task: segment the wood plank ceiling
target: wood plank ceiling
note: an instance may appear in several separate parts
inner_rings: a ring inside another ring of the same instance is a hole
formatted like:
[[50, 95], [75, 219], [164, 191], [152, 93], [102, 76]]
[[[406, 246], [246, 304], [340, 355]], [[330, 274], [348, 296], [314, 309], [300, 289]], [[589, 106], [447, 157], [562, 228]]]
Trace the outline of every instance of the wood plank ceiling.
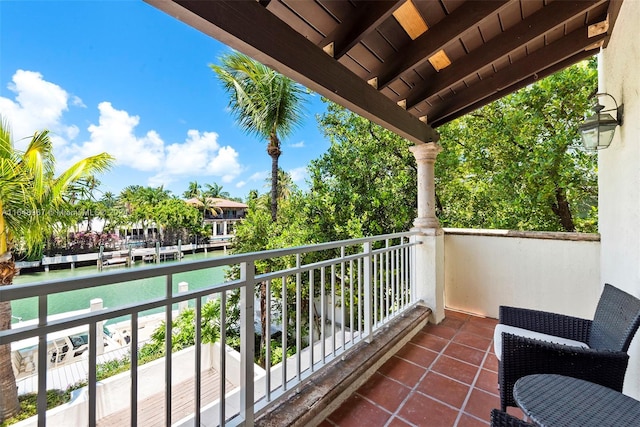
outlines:
[[241, 51], [353, 111], [417, 143], [438, 140], [437, 127], [531, 83], [597, 53], [600, 47], [606, 47], [623, 0], [337, 0], [145, 0], [151, 4], [237, 50]]

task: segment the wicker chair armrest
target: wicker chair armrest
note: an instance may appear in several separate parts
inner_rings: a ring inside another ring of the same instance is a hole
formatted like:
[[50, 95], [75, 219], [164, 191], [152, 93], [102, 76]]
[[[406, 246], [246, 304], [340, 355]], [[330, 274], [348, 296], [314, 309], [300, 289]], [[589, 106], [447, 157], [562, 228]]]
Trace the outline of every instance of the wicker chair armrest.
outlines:
[[504, 333], [502, 358], [499, 368], [499, 375], [501, 402], [503, 411], [508, 406], [516, 406], [513, 396], [513, 386], [518, 379], [527, 375], [544, 373], [565, 375], [593, 382], [621, 392], [629, 359], [628, 353], [567, 346]]
[[537, 332], [583, 342], [588, 342], [592, 322], [591, 320], [554, 313], [536, 310], [505, 306], [500, 306], [499, 311], [499, 317], [500, 323]]

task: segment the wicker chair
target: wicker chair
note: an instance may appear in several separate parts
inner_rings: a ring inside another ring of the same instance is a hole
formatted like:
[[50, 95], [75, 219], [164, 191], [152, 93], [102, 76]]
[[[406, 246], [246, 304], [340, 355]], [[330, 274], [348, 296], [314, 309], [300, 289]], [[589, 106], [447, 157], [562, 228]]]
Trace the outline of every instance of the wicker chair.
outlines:
[[522, 420], [508, 414], [497, 409], [493, 409], [491, 412], [491, 427], [533, 427], [534, 425], [526, 422]]
[[579, 378], [621, 391], [629, 359], [627, 352], [632, 339], [640, 324], [640, 300], [629, 294], [606, 283], [592, 321], [559, 314], [504, 306], [500, 307], [500, 323], [506, 325], [576, 341], [586, 344], [586, 348], [552, 343], [508, 333], [501, 333], [502, 354], [500, 355], [499, 374], [501, 408], [504, 412], [507, 406], [516, 406], [513, 396], [513, 388], [516, 381], [521, 377], [532, 374], [547, 373], [559, 374]]

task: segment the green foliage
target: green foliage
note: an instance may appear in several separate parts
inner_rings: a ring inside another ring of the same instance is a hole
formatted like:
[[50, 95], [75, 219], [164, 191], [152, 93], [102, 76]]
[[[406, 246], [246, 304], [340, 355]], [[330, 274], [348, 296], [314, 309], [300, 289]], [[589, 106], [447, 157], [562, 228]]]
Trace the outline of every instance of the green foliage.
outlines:
[[[0, 423], [0, 427], [5, 427], [14, 424], [31, 417], [37, 414], [37, 393], [29, 393], [24, 395], [19, 396], [20, 406], [21, 404], [21, 410], [19, 414]], [[46, 395], [47, 405], [47, 409], [53, 408], [69, 401], [70, 399], [70, 394], [69, 390], [65, 391], [59, 390], [47, 390]]]
[[[196, 318], [194, 308], [185, 308], [172, 322], [171, 332], [172, 348], [173, 352], [195, 345], [195, 326]], [[218, 340], [220, 336], [220, 301], [216, 299], [208, 301], [202, 306], [201, 317], [201, 337], [203, 343], [212, 343]], [[165, 341], [166, 337], [166, 325], [163, 321], [154, 331], [151, 335], [150, 341], [141, 348], [140, 355], [150, 356], [164, 352]]]
[[596, 70], [587, 61], [553, 75], [440, 128], [443, 150], [436, 162], [436, 182], [440, 220], [444, 226], [471, 228], [497, 228], [522, 230], [577, 231], [596, 232], [597, 212], [597, 158], [580, 150], [577, 129], [590, 107], [589, 96], [595, 91], [597, 83]]
[[278, 159], [282, 152], [280, 140], [292, 134], [295, 128], [301, 125], [304, 114], [304, 104], [306, 89], [297, 83], [255, 60], [239, 52], [233, 52], [220, 57], [220, 65], [211, 65], [212, 70], [216, 73], [225, 91], [229, 96], [229, 107], [238, 124], [245, 133], [267, 140], [267, 152], [272, 160], [271, 177], [271, 220], [276, 222], [278, 207]]
[[416, 169], [413, 157], [409, 150], [410, 142], [331, 102], [325, 114], [319, 120], [324, 133], [332, 143], [327, 153], [311, 163], [309, 170], [312, 187], [305, 212], [315, 225], [315, 232], [320, 233], [326, 241], [404, 231], [409, 229], [416, 214]]

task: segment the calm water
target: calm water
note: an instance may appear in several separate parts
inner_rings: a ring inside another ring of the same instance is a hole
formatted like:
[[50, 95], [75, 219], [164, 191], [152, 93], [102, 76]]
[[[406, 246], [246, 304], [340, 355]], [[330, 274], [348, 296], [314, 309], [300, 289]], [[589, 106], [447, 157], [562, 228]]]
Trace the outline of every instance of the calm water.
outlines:
[[[147, 299], [165, 296], [165, 277], [153, 278], [133, 281], [52, 295], [48, 299], [48, 307], [50, 315], [64, 312], [89, 308], [90, 299], [101, 298], [105, 308], [112, 308]], [[224, 281], [225, 266], [210, 269], [198, 270], [173, 275], [173, 282], [174, 292], [177, 292], [178, 284], [183, 281], [189, 283], [189, 289], [197, 289]], [[14, 284], [22, 284], [94, 275], [98, 273], [96, 265], [72, 269], [54, 270], [47, 272], [25, 273], [15, 277]], [[13, 316], [26, 320], [37, 318], [37, 298], [29, 298], [12, 302]], [[185, 254], [184, 260], [190, 261], [194, 260], [224, 256], [224, 251], [210, 251], [209, 253]], [[113, 267], [103, 270], [107, 272], [128, 269], [127, 267]], [[138, 261], [133, 268], [149, 265]], [[166, 261], [161, 264], [176, 262], [181, 261]], [[160, 311], [165, 310], [161, 308], [154, 311]]]

